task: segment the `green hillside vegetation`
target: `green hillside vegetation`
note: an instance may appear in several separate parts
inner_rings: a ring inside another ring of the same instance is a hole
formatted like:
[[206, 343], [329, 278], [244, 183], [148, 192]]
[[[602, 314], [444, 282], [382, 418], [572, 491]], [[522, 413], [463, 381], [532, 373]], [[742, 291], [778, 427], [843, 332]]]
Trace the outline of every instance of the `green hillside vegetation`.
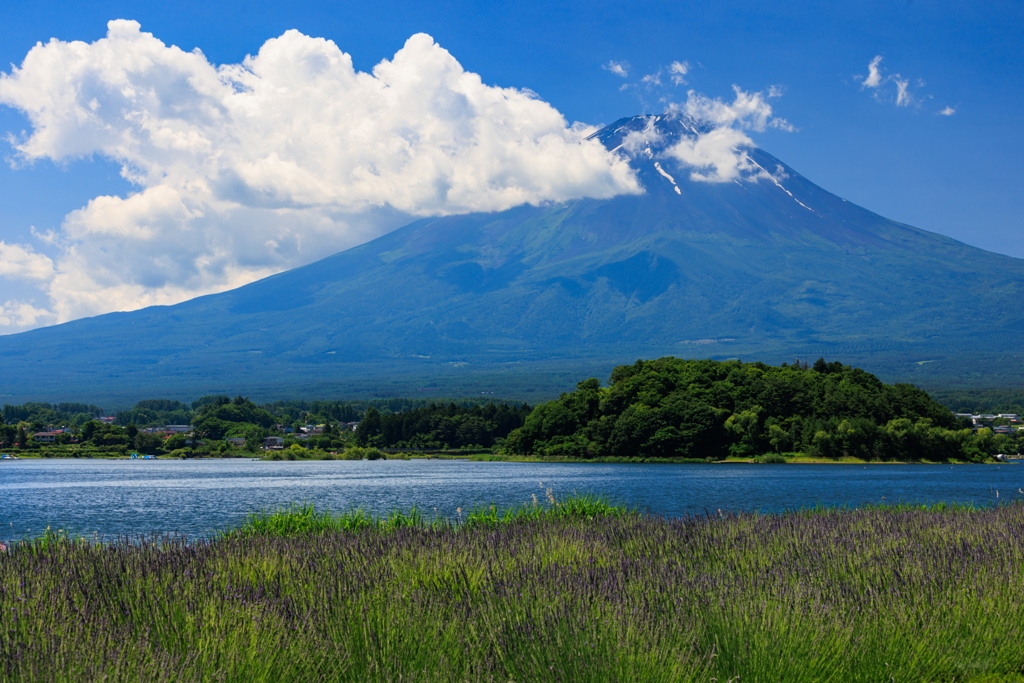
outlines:
[[118, 425], [126, 426], [131, 423], [141, 427], [156, 426], [162, 426], [172, 424], [190, 424], [194, 413], [194, 406], [198, 407], [199, 401], [192, 405], [173, 400], [159, 399], [139, 401], [131, 410], [116, 412], [115, 421]]
[[[281, 400], [260, 404], [260, 408], [273, 415], [277, 423], [288, 425], [314, 423], [319, 425], [328, 421], [347, 423], [360, 421], [368, 409], [374, 408], [383, 413], [402, 413], [439, 402], [446, 405], [452, 403], [462, 408], [495, 403], [493, 398], [464, 398], [452, 400], [426, 399], [416, 399], [399, 397], [361, 400]], [[116, 424], [123, 426], [134, 424], [140, 427], [156, 427], [171, 424], [190, 424], [197, 414], [210, 406], [220, 406], [230, 402], [231, 397], [219, 395], [208, 395], [189, 403], [165, 399], [153, 399], [140, 401], [132, 408], [114, 413]], [[28, 420], [38, 417], [44, 422], [55, 424], [71, 422], [65, 418], [42, 419], [42, 412], [39, 407], [50, 408], [49, 404], [30, 403], [23, 406], [5, 406], [4, 410], [16, 415], [18, 420]], [[89, 406], [94, 410], [90, 415], [96, 416], [104, 414], [97, 406]], [[63, 406], [80, 404], [59, 404]]]
[[276, 424], [276, 419], [272, 414], [244, 397], [236, 397], [233, 401], [227, 397], [217, 397], [216, 401], [202, 406], [193, 417], [192, 424], [197, 437], [218, 440], [231, 436], [261, 438]]
[[41, 428], [51, 424], [63, 424], [79, 426], [104, 414], [101, 408], [92, 404], [74, 403], [62, 403], [54, 404], [46, 403], [31, 402], [21, 405], [4, 405], [0, 413], [0, 424], [16, 424], [20, 422], [26, 422]]
[[[380, 450], [488, 450], [515, 457], [532, 456], [583, 459], [609, 458], [721, 460], [728, 457], [779, 460], [783, 454], [823, 459], [983, 461], [998, 453], [1019, 453], [1018, 433], [998, 434], [987, 428], [974, 431], [951, 413], [948, 405], [1013, 407], [1011, 392], [946, 392], [946, 407], [910, 384], [886, 384], [868, 372], [836, 362], [773, 366], [735, 361], [689, 360], [668, 357], [614, 368], [607, 388], [594, 378], [579, 383], [576, 390], [534, 408], [478, 398], [446, 402], [405, 399], [358, 401], [281, 401], [259, 405], [246, 397], [207, 396], [190, 403], [158, 399], [142, 401], [131, 409], [117, 413], [116, 424], [104, 424], [92, 418], [104, 412], [95, 405], [34, 403], [3, 407], [0, 447], [56, 456], [122, 455], [132, 451], [188, 457], [260, 454], [264, 437], [282, 435], [285, 448], [271, 457], [291, 459], [313, 457], [382, 457]], [[31, 434], [57, 425], [69, 428], [51, 444], [35, 444]], [[159, 435], [144, 429], [169, 424], [190, 424], [195, 434]]]
[[505, 445], [508, 454], [582, 458], [618, 457], [719, 459], [793, 453], [822, 458], [854, 457], [869, 460], [983, 461], [996, 453], [1018, 452], [1016, 437], [981, 429], [975, 432], [925, 392], [908, 384], [886, 384], [862, 369], [819, 359], [813, 366], [784, 364], [780, 367], [735, 361], [689, 360], [668, 357], [616, 367], [606, 388], [595, 378], [578, 383], [577, 389], [536, 407], [521, 427], [510, 434]]
[[955, 412], [976, 414], [983, 413], [1013, 413], [1019, 415], [1024, 414], [1024, 389], [936, 389], [930, 393], [934, 399]]
[[[501, 444], [510, 431], [521, 426], [532, 408], [476, 399], [437, 403], [414, 399], [393, 399], [369, 401], [284, 401], [260, 405], [244, 397], [206, 396], [190, 404], [161, 399], [141, 401], [132, 409], [117, 413], [116, 424], [107, 424], [91, 418], [80, 424], [66, 420], [66, 414], [45, 403], [4, 407], [5, 413], [18, 419], [9, 425], [0, 420], [0, 447], [49, 456], [125, 455], [130, 452], [187, 457], [244, 455], [258, 453], [266, 436], [284, 436], [284, 452], [272, 454], [277, 458], [329, 457], [340, 452], [353, 459], [384, 457], [379, 448], [418, 450], [488, 449]], [[193, 434], [178, 433], [168, 436], [144, 431], [143, 427], [161, 427], [169, 424], [191, 425]], [[53, 444], [36, 443], [31, 434], [54, 427], [66, 427]], [[300, 436], [300, 430], [313, 426], [316, 433]], [[355, 433], [350, 425], [362, 421], [364, 428]], [[227, 440], [240, 438], [246, 440], [241, 446]], [[102, 410], [92, 405], [95, 415], [103, 415]]]
[[400, 413], [382, 413], [374, 408], [369, 409], [355, 434], [356, 443], [362, 446], [375, 446], [389, 448], [438, 449], [466, 448], [475, 446], [490, 447], [506, 437], [514, 429], [522, 426], [531, 409], [526, 403], [518, 407], [502, 404], [490, 404], [465, 407], [452, 403], [448, 405], [434, 404]]

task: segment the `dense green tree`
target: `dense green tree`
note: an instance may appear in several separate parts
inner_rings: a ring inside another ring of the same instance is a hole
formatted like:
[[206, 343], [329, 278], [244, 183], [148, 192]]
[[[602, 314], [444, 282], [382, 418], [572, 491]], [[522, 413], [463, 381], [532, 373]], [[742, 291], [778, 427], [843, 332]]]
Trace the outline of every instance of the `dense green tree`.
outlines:
[[382, 426], [381, 413], [375, 408], [371, 407], [366, 412], [355, 433], [355, 440], [358, 446], [378, 445], [381, 440]]
[[30, 402], [22, 405], [4, 405], [0, 413], [2, 420], [8, 424], [15, 424], [22, 422], [39, 425], [41, 429], [51, 426], [64, 426], [77, 427], [103, 414], [103, 410], [96, 405], [76, 403], [61, 403], [55, 404]]
[[164, 444], [164, 448], [169, 451], [185, 448], [187, 445], [188, 437], [184, 434], [173, 434], [166, 439]]
[[9, 448], [16, 444], [18, 431], [16, 425], [0, 425], [0, 447]]
[[140, 432], [130, 439], [132, 439], [132, 446], [138, 451], [145, 454], [155, 454], [165, 450], [165, 442], [163, 438], [157, 434]]
[[210, 406], [216, 406], [225, 405], [231, 402], [230, 397], [221, 395], [210, 395], [198, 399], [191, 404], [192, 411], [199, 411]]
[[754, 363], [685, 360], [668, 357], [614, 368], [608, 388], [593, 378], [580, 383], [575, 390], [536, 407], [507, 439], [506, 449], [509, 453], [583, 457], [612, 456], [706, 458], [720, 458], [729, 453], [744, 457], [773, 452], [799, 451], [823, 457], [926, 459], [983, 459], [998, 448], [1017, 448], [1009, 436], [998, 442], [981, 434], [975, 435], [924, 391], [907, 384], [886, 385], [867, 371], [820, 359], [810, 367], [800, 364], [777, 367]]
[[113, 425], [103, 425], [103, 427], [95, 432], [91, 440], [92, 444], [99, 447], [111, 447], [126, 448], [130, 447], [132, 441], [123, 430]]
[[275, 417], [267, 411], [246, 398], [239, 396], [232, 400], [219, 396], [201, 406], [191, 422], [198, 435], [202, 438], [218, 440], [224, 438], [237, 425], [253, 425], [263, 430], [271, 428], [275, 423]]
[[[20, 424], [26, 434], [65, 424], [80, 427], [74, 435], [86, 449], [121, 451], [129, 448], [147, 452], [184, 449], [189, 436], [175, 435], [159, 444], [141, 428], [171, 424], [191, 424], [202, 443], [192, 449], [200, 453], [220, 453], [227, 448], [224, 438], [241, 437], [246, 439], [246, 448], [257, 449], [266, 435], [277, 432], [276, 425], [281, 424], [298, 428], [310, 423], [324, 425], [323, 433], [301, 441], [307, 447], [322, 450], [342, 449], [361, 438], [367, 440], [366, 445], [420, 449], [491, 447], [521, 425], [530, 408], [475, 398], [443, 403], [437, 403], [419, 399], [386, 399], [363, 401], [283, 401], [260, 406], [243, 397], [207, 396], [188, 404], [168, 399], [141, 400], [130, 409], [116, 413], [115, 425], [107, 425], [94, 418], [104, 413], [98, 407], [82, 404], [25, 404], [21, 406], [5, 406], [0, 415], [27, 419]], [[0, 445], [13, 446], [18, 442], [18, 427], [5, 418], [7, 426], [0, 426]], [[358, 422], [368, 414], [361, 436], [343, 424]], [[62, 421], [60, 409], [79, 422]], [[72, 438], [58, 436], [58, 443]]]
[[95, 433], [97, 429], [102, 426], [102, 423], [95, 421], [90, 421], [83, 425], [80, 431], [80, 436], [83, 441], [89, 441]]
[[131, 410], [117, 412], [115, 423], [121, 425], [133, 423], [139, 426], [152, 427], [173, 424], [190, 424], [194, 414], [191, 407], [179, 401], [164, 399], [149, 399], [138, 402]]
[[396, 413], [382, 412], [373, 407], [369, 408], [355, 435], [357, 444], [394, 448], [431, 449], [456, 449], [470, 447], [490, 448], [500, 439], [504, 439], [514, 428], [521, 426], [530, 409], [528, 406], [514, 406], [502, 403], [493, 403], [462, 405], [451, 402], [447, 404], [434, 403]]

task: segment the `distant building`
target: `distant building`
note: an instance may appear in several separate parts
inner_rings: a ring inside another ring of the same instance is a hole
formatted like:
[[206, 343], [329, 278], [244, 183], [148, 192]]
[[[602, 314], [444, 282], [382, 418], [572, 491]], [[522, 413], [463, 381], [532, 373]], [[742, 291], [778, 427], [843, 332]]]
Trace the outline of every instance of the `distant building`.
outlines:
[[265, 449], [272, 450], [283, 449], [284, 445], [284, 441], [283, 437], [274, 436], [270, 436], [263, 439], [263, 448]]
[[244, 447], [246, 443], [246, 438], [229, 438], [225, 440], [230, 444], [236, 447]]
[[985, 426], [990, 426], [996, 419], [1004, 419], [1012, 423], [1019, 423], [1019, 416], [1016, 414], [1003, 413], [1005, 414], [987, 414], [953, 413], [957, 417], [970, 419], [975, 429]]
[[102, 416], [97, 419], [104, 424], [113, 424], [116, 418], [113, 416]]
[[189, 425], [168, 425], [163, 428], [165, 432], [176, 433], [188, 433], [192, 431], [192, 427]]
[[54, 443], [58, 435], [63, 432], [57, 431], [49, 431], [47, 432], [37, 432], [32, 435], [34, 441], [38, 443]]

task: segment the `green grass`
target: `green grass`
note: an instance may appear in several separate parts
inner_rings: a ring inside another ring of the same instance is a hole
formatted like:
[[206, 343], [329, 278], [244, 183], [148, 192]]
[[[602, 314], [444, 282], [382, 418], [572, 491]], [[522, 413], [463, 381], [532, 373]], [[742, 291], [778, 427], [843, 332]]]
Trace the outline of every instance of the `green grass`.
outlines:
[[471, 507], [463, 517], [461, 508], [455, 520], [442, 517], [427, 518], [415, 506], [407, 511], [395, 510], [384, 516], [374, 516], [361, 508], [337, 514], [326, 511], [317, 511], [312, 504], [296, 504], [271, 510], [250, 514], [241, 526], [223, 533], [221, 537], [258, 536], [353, 532], [369, 529], [386, 532], [409, 527], [435, 530], [492, 526], [529, 521], [566, 519], [590, 519], [598, 517], [632, 514], [627, 508], [611, 504], [605, 498], [587, 494], [571, 496], [561, 501], [556, 501], [549, 491], [549, 498], [543, 505], [535, 499], [532, 503], [500, 510], [496, 505]]
[[1024, 683], [1024, 504], [982, 508], [948, 505], [809, 510], [781, 515], [742, 514], [669, 520], [637, 514], [590, 496], [500, 510], [492, 505], [467, 511], [454, 520], [427, 518], [413, 511], [376, 517], [360, 511], [332, 515], [302, 505], [259, 513], [233, 532], [190, 544], [174, 538], [100, 544], [54, 532], [0, 554], [0, 681], [721, 681], [887, 681]]

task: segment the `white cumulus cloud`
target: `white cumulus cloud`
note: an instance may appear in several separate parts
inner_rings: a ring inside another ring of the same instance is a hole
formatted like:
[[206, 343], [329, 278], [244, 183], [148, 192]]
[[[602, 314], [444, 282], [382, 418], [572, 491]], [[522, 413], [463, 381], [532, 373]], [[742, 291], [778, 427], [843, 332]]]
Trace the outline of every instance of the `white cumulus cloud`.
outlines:
[[44, 254], [36, 253], [30, 246], [11, 244], [0, 241], [0, 277], [41, 281], [49, 281], [55, 272], [52, 260]]
[[746, 150], [755, 144], [746, 131], [762, 131], [773, 128], [789, 131], [795, 130], [785, 119], [773, 115], [773, 109], [762, 92], [747, 92], [734, 85], [734, 98], [731, 103], [690, 91], [686, 102], [671, 108], [672, 113], [687, 115], [703, 127], [694, 137], [683, 137], [665, 150], [665, 154], [691, 168], [690, 180], [706, 182], [725, 182], [741, 179], [755, 180], [768, 174], [750, 158]]
[[641, 78], [641, 84], [649, 89], [661, 85], [661, 70], [658, 70], [657, 72], [645, 75]]
[[[180, 300], [230, 288], [368, 240], [418, 216], [502, 210], [516, 205], [640, 192], [640, 186], [626, 161], [586, 137], [594, 128], [568, 122], [557, 110], [528, 91], [487, 85], [425, 34], [413, 35], [392, 59], [382, 61], [368, 73], [354, 70], [351, 57], [331, 41], [288, 30], [239, 64], [214, 65], [198, 50], [187, 52], [164, 43], [132, 21], [110, 21], [106, 37], [91, 43], [54, 40], [31, 48], [21, 65], [0, 76], [0, 103], [21, 110], [31, 122], [30, 134], [11, 140], [21, 164], [45, 158], [59, 162], [96, 155], [116, 161], [137, 190], [126, 196], [100, 196], [68, 215], [52, 240], [61, 252], [52, 260], [11, 244], [10, 276], [43, 280], [57, 320]], [[5, 308], [1, 320], [28, 320], [32, 315]], [[627, 65], [611, 62], [608, 70], [625, 76]]]
[[674, 85], [682, 85], [686, 84], [686, 77], [689, 71], [690, 67], [688, 62], [673, 61], [668, 68], [671, 79]]
[[943, 116], [953, 116], [956, 112], [955, 107], [947, 106], [940, 111], [936, 114]]
[[[673, 97], [672, 90], [669, 86], [675, 87], [687, 84], [687, 77], [691, 69], [690, 63], [686, 61], [674, 60], [666, 66], [662, 65], [650, 73], [644, 74], [637, 79], [622, 84], [619, 88], [619, 92], [631, 92], [637, 99], [641, 109], [647, 111], [664, 107], [670, 104]], [[618, 74], [625, 78], [629, 74], [624, 71]], [[668, 76], [663, 82], [663, 74]]]
[[46, 309], [38, 308], [27, 302], [19, 301], [8, 301], [0, 305], [0, 329], [6, 329], [13, 332], [27, 329], [54, 322], [53, 313]]
[[870, 62], [868, 66], [868, 74], [862, 80], [862, 88], [878, 88], [882, 83], [882, 77], [880, 69], [880, 65], [883, 59], [881, 55], [876, 55]]
[[893, 80], [897, 87], [896, 106], [908, 106], [914, 101], [908, 91], [909, 84], [909, 80], [900, 78], [898, 74], [894, 76]]
[[628, 77], [629, 66], [628, 63], [611, 60], [606, 64], [601, 67], [617, 76], [624, 78]]
[[[877, 55], [868, 63], [868, 74], [855, 77], [861, 84], [861, 89], [869, 89], [873, 91], [873, 97], [880, 102], [895, 102], [896, 107], [906, 107], [920, 104], [920, 100], [911, 91], [910, 79], [903, 77], [900, 73], [884, 74], [881, 64], [883, 59], [881, 55]], [[919, 80], [915, 86], [919, 88], [925, 85], [923, 81]], [[893, 96], [892, 89], [890, 85], [895, 87], [895, 93]]]

